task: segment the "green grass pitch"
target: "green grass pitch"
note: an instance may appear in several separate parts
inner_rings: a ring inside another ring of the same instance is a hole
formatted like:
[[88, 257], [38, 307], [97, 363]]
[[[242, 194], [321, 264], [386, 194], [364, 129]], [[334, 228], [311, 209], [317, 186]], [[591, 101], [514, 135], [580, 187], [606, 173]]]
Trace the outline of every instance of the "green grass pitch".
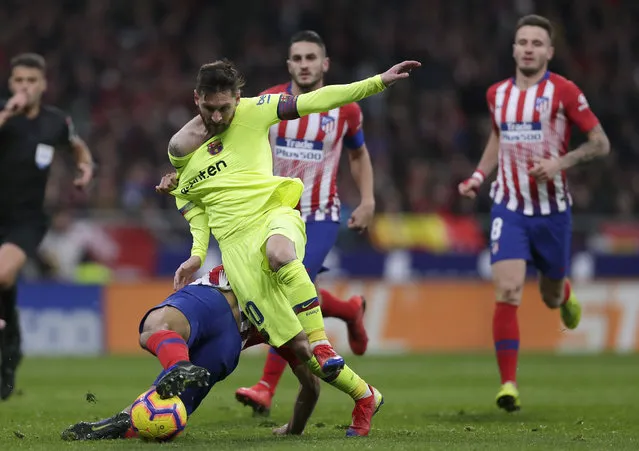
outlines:
[[[0, 405], [0, 449], [84, 450], [105, 449], [197, 449], [216, 450], [263, 449], [284, 450], [288, 449], [481, 450], [639, 450], [639, 356], [572, 356], [522, 355], [519, 370], [523, 407], [521, 412], [508, 414], [497, 409], [493, 400], [498, 388], [497, 372], [492, 355], [414, 355], [349, 358], [351, 366], [384, 393], [386, 403], [374, 419], [371, 437], [346, 440], [343, 436], [350, 421], [351, 401], [332, 387], [324, 385], [318, 406], [303, 437], [273, 437], [270, 428], [287, 422], [297, 388], [291, 373], [285, 374], [270, 418], [252, 418], [249, 410], [235, 402], [233, 394], [236, 387], [253, 383], [260, 373], [263, 357], [245, 356], [234, 374], [214, 388], [199, 410], [191, 418], [185, 434], [171, 443], [159, 445], [135, 440], [65, 443], [59, 437], [60, 432], [71, 423], [82, 420], [92, 420], [111, 415], [129, 403], [149, 385], [160, 367], [152, 357], [109, 357], [85, 359], [27, 358], [21, 367], [16, 395]], [[95, 394], [96, 403], [87, 402], [87, 393]]]

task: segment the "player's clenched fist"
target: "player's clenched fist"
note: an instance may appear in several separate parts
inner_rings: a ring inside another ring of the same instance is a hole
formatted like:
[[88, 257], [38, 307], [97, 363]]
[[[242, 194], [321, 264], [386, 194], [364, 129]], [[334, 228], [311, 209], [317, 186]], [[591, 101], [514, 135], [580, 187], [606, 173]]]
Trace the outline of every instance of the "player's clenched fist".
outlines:
[[408, 61], [404, 61], [393, 66], [388, 70], [381, 75], [381, 79], [385, 86], [389, 87], [397, 81], [401, 79], [408, 78], [411, 70], [417, 68], [421, 66], [421, 62], [415, 61], [410, 60]]
[[485, 178], [483, 172], [476, 170], [471, 177], [465, 180], [458, 185], [458, 190], [461, 195], [473, 199], [477, 196], [479, 189]]

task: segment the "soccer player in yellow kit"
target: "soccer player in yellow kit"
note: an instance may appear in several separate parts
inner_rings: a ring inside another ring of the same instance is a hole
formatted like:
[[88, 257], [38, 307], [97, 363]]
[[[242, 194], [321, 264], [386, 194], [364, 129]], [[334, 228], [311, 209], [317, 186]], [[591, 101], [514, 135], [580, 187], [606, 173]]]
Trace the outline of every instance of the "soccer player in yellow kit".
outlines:
[[[421, 65], [415, 61], [405, 61], [394, 66], [384, 73], [355, 83], [329, 86], [302, 95], [268, 94], [253, 98], [243, 98], [239, 95], [244, 80], [230, 61], [223, 60], [203, 65], [198, 72], [194, 98], [200, 113], [174, 135], [169, 144], [169, 159], [177, 171], [178, 185], [171, 193], [176, 199], [178, 209], [189, 223], [193, 241], [191, 257], [176, 270], [174, 285], [177, 290], [189, 282], [204, 261], [212, 233], [220, 246], [224, 267], [242, 310], [273, 347], [289, 346], [314, 374], [351, 396], [356, 403], [347, 436], [364, 436], [369, 434], [371, 418], [383, 402], [382, 394], [354, 373], [334, 351], [327, 338], [315, 287], [302, 263], [306, 242], [305, 227], [296, 206], [304, 189], [299, 179], [274, 176], [268, 132], [270, 126], [282, 120], [292, 120], [311, 113], [327, 111], [381, 92], [396, 81], [409, 76], [410, 70]], [[158, 382], [158, 393], [165, 386], [182, 390], [202, 383], [202, 371], [188, 362], [180, 362]]]

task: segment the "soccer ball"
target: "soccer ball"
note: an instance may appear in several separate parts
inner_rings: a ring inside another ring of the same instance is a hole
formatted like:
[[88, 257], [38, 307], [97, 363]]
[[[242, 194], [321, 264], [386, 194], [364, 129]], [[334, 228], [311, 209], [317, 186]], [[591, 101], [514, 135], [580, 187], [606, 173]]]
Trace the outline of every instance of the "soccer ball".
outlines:
[[178, 436], [185, 428], [187, 420], [187, 414], [186, 409], [181, 399], [177, 396], [166, 399], [161, 399], [155, 389], [151, 389], [140, 395], [133, 404], [130, 412], [132, 427], [142, 439], [161, 441], [166, 441], [171, 440]]

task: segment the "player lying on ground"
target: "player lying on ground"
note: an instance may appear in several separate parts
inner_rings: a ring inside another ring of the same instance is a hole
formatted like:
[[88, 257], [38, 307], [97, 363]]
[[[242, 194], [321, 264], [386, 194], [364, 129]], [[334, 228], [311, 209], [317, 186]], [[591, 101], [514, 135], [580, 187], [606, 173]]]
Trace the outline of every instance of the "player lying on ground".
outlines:
[[[273, 176], [272, 155], [268, 139], [268, 128], [283, 120], [291, 120], [313, 113], [327, 111], [381, 92], [395, 82], [408, 77], [411, 70], [421, 65], [415, 61], [405, 61], [376, 76], [350, 84], [329, 86], [301, 95], [269, 94], [254, 98], [241, 98], [243, 79], [234, 64], [225, 60], [203, 65], [198, 72], [194, 98], [199, 114], [179, 130], [169, 141], [169, 158], [178, 175], [178, 187], [170, 193], [176, 198], [176, 206], [189, 223], [193, 241], [191, 257], [177, 268], [174, 281], [176, 290], [188, 282], [203, 263], [212, 233], [219, 244], [225, 269], [240, 306], [271, 346], [278, 347], [287, 344], [311, 371], [354, 399], [353, 426], [347, 430], [346, 436], [366, 436], [370, 430], [370, 420], [383, 402], [382, 394], [356, 374], [334, 350], [326, 335], [316, 290], [303, 264], [306, 240], [304, 223], [295, 207], [299, 202], [304, 187], [300, 179]], [[187, 378], [181, 369], [177, 368], [164, 377]]]
[[[540, 274], [539, 285], [542, 300], [550, 308], [560, 308], [562, 321], [568, 329], [575, 329], [580, 322], [581, 309], [568, 281], [571, 241], [571, 199], [567, 188], [565, 170], [573, 166], [607, 154], [610, 148], [608, 138], [589, 106], [584, 95], [574, 83], [561, 76], [548, 71], [548, 63], [554, 54], [552, 25], [545, 17], [530, 15], [519, 19], [512, 52], [516, 63], [515, 77], [494, 84], [487, 92], [487, 99], [492, 118], [493, 128], [477, 170], [471, 177], [459, 185], [459, 193], [474, 198], [486, 175], [498, 168], [497, 178], [490, 191], [493, 200], [490, 245], [493, 282], [496, 288], [496, 306], [493, 321], [493, 334], [502, 386], [497, 395], [497, 406], [508, 411], [520, 410], [520, 401], [516, 380], [519, 339], [517, 309], [521, 302], [527, 261], [531, 261]], [[572, 124], [588, 135], [588, 141], [573, 151], [568, 152]]]
[[[235, 370], [242, 350], [265, 341], [239, 309], [236, 297], [231, 290], [221, 267], [216, 267], [206, 276], [172, 294], [164, 301], [147, 312], [140, 324], [140, 345], [156, 356], [164, 368], [152, 385], [160, 393], [181, 392], [180, 396], [185, 406], [189, 417], [195, 411], [214, 385], [225, 378]], [[289, 349], [279, 348], [278, 352], [286, 359], [300, 382], [301, 387], [296, 402], [292, 418], [287, 424], [274, 430], [275, 435], [301, 434], [316, 404], [319, 394], [319, 381], [304, 364], [300, 363]], [[137, 436], [131, 427], [130, 405], [121, 412], [109, 418], [95, 422], [81, 422], [71, 426], [61, 433], [64, 440], [91, 440], [129, 438]], [[175, 385], [175, 381], [162, 385], [163, 376], [176, 367], [182, 368], [192, 377], [202, 378], [202, 385], [183, 390]]]

